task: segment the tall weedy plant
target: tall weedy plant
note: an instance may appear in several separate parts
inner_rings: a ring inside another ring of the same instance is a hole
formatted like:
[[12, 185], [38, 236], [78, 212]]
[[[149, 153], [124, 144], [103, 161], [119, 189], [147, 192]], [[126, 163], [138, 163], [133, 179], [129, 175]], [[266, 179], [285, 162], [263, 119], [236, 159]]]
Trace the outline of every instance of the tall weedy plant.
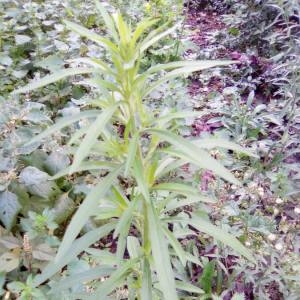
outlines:
[[[178, 299], [177, 290], [199, 293], [204, 292], [199, 288], [192, 285], [177, 276], [171, 259], [177, 257], [183, 267], [188, 262], [199, 263], [198, 259], [185, 251], [178, 239], [184, 231], [190, 233], [189, 227], [210, 235], [234, 249], [238, 253], [253, 261], [249, 251], [234, 237], [214, 225], [204, 218], [193, 213], [189, 216], [179, 213], [182, 206], [214, 201], [200, 194], [198, 190], [190, 185], [174, 179], [170, 180], [167, 175], [172, 171], [187, 163], [213, 171], [217, 175], [234, 184], [239, 184], [238, 180], [225, 168], [204, 150], [215, 147], [223, 147], [253, 155], [246, 150], [228, 141], [215, 139], [193, 140], [183, 138], [175, 133], [172, 126], [174, 119], [197, 116], [196, 112], [175, 112], [162, 116], [151, 111], [144, 102], [153, 90], [161, 84], [182, 75], [216, 66], [225, 66], [233, 63], [229, 61], [181, 61], [153, 66], [142, 72], [140, 68], [142, 58], [151, 46], [176, 30], [177, 26], [167, 29], [163, 26], [148, 32], [158, 20], [143, 20], [134, 30], [125, 22], [120, 14], [110, 16], [99, 2], [95, 3], [105, 22], [109, 38], [105, 38], [75, 23], [64, 21], [67, 27], [82, 36], [91, 40], [107, 51], [110, 62], [88, 57], [76, 59], [79, 63], [86, 66], [66, 69], [47, 76], [15, 91], [16, 94], [23, 93], [45, 86], [69, 76], [81, 74], [90, 74], [89, 78], [84, 78], [83, 83], [97, 88], [101, 93], [98, 98], [91, 101], [92, 110], [84, 110], [78, 114], [60, 119], [55, 124], [31, 140], [30, 143], [38, 141], [75, 122], [87, 118], [93, 122], [81, 129], [72, 136], [70, 142], [76, 149], [72, 165], [55, 176], [54, 179], [72, 173], [93, 170], [108, 170], [107, 175], [93, 187], [74, 215], [67, 228], [55, 259], [34, 280], [34, 287], [38, 286], [56, 274], [81, 252], [100, 239], [113, 232], [113, 237], [117, 239], [117, 266], [106, 264], [93, 268], [81, 275], [66, 278], [55, 284], [50, 293], [55, 294], [58, 288], [62, 290], [71, 287], [74, 281], [90, 282], [101, 277], [108, 277], [96, 286], [92, 293], [76, 295], [76, 299], [103, 299], [117, 288], [125, 286], [129, 288], [132, 299]], [[105, 220], [104, 225], [92, 230], [77, 238], [85, 224], [92, 217]], [[129, 184], [126, 194], [121, 182], [125, 179]], [[115, 126], [121, 126], [124, 130], [120, 135]], [[183, 228], [180, 235], [174, 228]], [[135, 234], [129, 233], [134, 228]]]

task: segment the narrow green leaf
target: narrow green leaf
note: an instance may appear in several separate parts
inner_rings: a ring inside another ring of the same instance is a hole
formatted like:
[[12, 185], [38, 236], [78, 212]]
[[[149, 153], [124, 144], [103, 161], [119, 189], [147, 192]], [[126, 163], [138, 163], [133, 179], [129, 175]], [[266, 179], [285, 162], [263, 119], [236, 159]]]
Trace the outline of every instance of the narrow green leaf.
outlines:
[[203, 290], [200, 288], [187, 282], [181, 281], [176, 280], [176, 287], [180, 290], [182, 290], [190, 293], [203, 294], [205, 293], [204, 290]]
[[151, 300], [153, 299], [152, 294], [152, 282], [151, 271], [149, 261], [145, 258], [144, 257], [143, 264], [142, 282], [141, 293], [141, 299], [146, 300]]
[[198, 230], [207, 234], [208, 234], [217, 240], [218, 240], [232, 248], [233, 250], [242, 255], [251, 261], [255, 263], [255, 260], [250, 251], [239, 241], [232, 235], [225, 231], [219, 227], [218, 227], [198, 216], [194, 216], [186, 221], [188, 223], [194, 227]]
[[213, 158], [206, 152], [189, 141], [173, 133], [157, 129], [149, 129], [148, 132], [158, 135], [161, 138], [165, 140], [176, 147], [181, 151], [172, 151], [176, 154], [181, 158], [186, 159], [202, 168], [208, 169], [212, 171], [217, 175], [223, 178], [236, 185], [240, 185], [240, 182], [221, 164]]
[[[97, 170], [111, 170], [115, 169], [118, 165], [115, 163], [107, 161], [83, 161], [85, 162], [81, 162], [80, 166], [77, 168], [76, 172], [90, 171]], [[50, 180], [54, 180], [67, 175], [70, 174], [70, 167], [68, 167], [63, 170], [59, 172], [53, 176], [48, 179]]]
[[50, 278], [57, 273], [66, 265], [71, 261], [79, 254], [86, 249], [92, 244], [109, 234], [113, 230], [115, 226], [115, 222], [111, 222], [104, 225], [99, 228], [90, 231], [78, 239], [74, 241], [74, 242], [68, 250], [67, 255], [63, 255], [60, 259], [56, 261], [52, 261], [43, 269], [42, 273], [36, 276], [33, 283], [33, 288], [38, 286]]
[[81, 283], [83, 284], [89, 281], [90, 281], [104, 277], [110, 276], [116, 269], [110, 266], [105, 265], [101, 265], [103, 266], [93, 268], [87, 271], [79, 273], [77, 273], [74, 275], [68, 277], [55, 283], [53, 292], [51, 289], [50, 294], [55, 294], [58, 290], [62, 290], [70, 288]]
[[182, 247], [178, 240], [176, 238], [171, 231], [164, 226], [162, 228], [164, 233], [168, 239], [170, 244], [174, 250], [177, 255], [183, 266], [186, 266], [187, 259], [185, 253], [185, 252]]
[[141, 161], [142, 160], [138, 158], [133, 162], [134, 177], [142, 194], [147, 202], [151, 201], [150, 200], [148, 186], [145, 180], [143, 166]]
[[70, 223], [65, 232], [64, 237], [59, 248], [55, 261], [56, 262], [60, 261], [68, 252], [73, 242], [89, 218], [91, 216], [97, 211], [101, 198], [104, 197], [121, 171], [121, 166], [108, 175], [100, 182], [95, 186], [87, 196], [73, 217]]
[[201, 195], [199, 196], [189, 197], [184, 199], [180, 199], [174, 198], [170, 199], [165, 208], [163, 211], [166, 212], [177, 209], [184, 206], [190, 206], [194, 204], [196, 204], [200, 202], [212, 203], [216, 203], [216, 201], [207, 197]]
[[136, 263], [138, 259], [130, 259], [132, 260], [128, 260], [113, 273], [112, 273], [110, 277], [101, 283], [99, 287], [88, 297], [85, 299], [90, 300], [98, 300], [102, 297], [104, 297], [111, 293], [117, 287], [122, 284], [123, 286], [126, 282], [126, 279], [130, 271]]
[[67, 60], [67, 62], [72, 63], [81, 63], [89, 65], [93, 67], [101, 69], [103, 72], [108, 74], [112, 75], [116, 74], [112, 71], [111, 67], [101, 60], [99, 59], [87, 57], [79, 57], [81, 58], [76, 58]]
[[70, 169], [70, 173], [74, 173], [89, 153], [90, 150], [96, 142], [99, 136], [106, 124], [111, 118], [113, 114], [119, 105], [119, 102], [111, 107], [108, 108], [102, 111], [102, 112], [97, 118], [91, 126], [90, 126], [88, 131], [81, 143], [76, 153], [75, 154], [73, 164], [72, 164]]
[[159, 281], [160, 287], [165, 299], [175, 300], [179, 298], [178, 297], [176, 291], [174, 276], [170, 260], [168, 246], [165, 239], [162, 231], [162, 227], [160, 221], [154, 208], [150, 202], [147, 206], [147, 213], [149, 224], [149, 238], [150, 236], [152, 254]]
[[130, 236], [127, 237], [127, 247], [130, 258], [132, 259], [140, 257], [142, 254], [142, 249], [139, 241], [137, 237], [128, 235]]
[[161, 128], [162, 127], [167, 123], [175, 119], [182, 119], [190, 117], [200, 117], [205, 114], [204, 112], [194, 111], [184, 111], [182, 112], [169, 113], [165, 115], [158, 118], [154, 119], [152, 124], [159, 124]]
[[138, 198], [136, 198], [132, 201], [131, 201], [127, 209], [122, 215], [117, 225], [113, 235], [113, 239], [119, 236], [118, 240], [117, 251], [117, 257], [120, 262], [123, 258], [126, 247], [126, 241], [129, 234], [130, 227], [133, 217], [133, 213], [135, 209], [138, 202]]
[[181, 24], [176, 24], [176, 25], [156, 35], [149, 40], [145, 39], [142, 43], [140, 49], [140, 53], [142, 53], [161, 39], [168, 35], [169, 35], [175, 31], [179, 26]]
[[63, 79], [69, 76], [71, 76], [83, 74], [95, 73], [99, 72], [99, 69], [93, 68], [72, 68], [68, 69], [64, 69], [56, 72], [52, 74], [46, 76], [40, 79], [34, 81], [25, 86], [18, 89], [12, 92], [13, 94], [17, 94], [26, 93], [35, 89], [40, 88], [45, 86]]
[[44, 138], [62, 129], [63, 128], [68, 126], [84, 118], [94, 118], [98, 116], [100, 111], [96, 110], [90, 110], [88, 111], [83, 111], [75, 115], [74, 115], [67, 117], [60, 118], [55, 124], [51, 126], [41, 133], [37, 135], [27, 143], [23, 146], [27, 146], [33, 143], [40, 141]]
[[64, 22], [69, 29], [77, 33], [82, 36], [87, 38], [95, 42], [101, 46], [105, 48], [113, 53], [118, 53], [118, 49], [115, 44], [114, 44], [109, 40], [100, 36], [97, 34], [89, 30], [82, 26], [72, 22], [65, 20], [64, 21]]
[[181, 70], [182, 68], [186, 68], [188, 67], [206, 69], [217, 66], [222, 66], [232, 64], [237, 62], [235, 61], [214, 60], [194, 60], [190, 61], [180, 61], [172, 62], [164, 64], [158, 64], [150, 68], [145, 72], [148, 74], [155, 73], [163, 70], [176, 69]]
[[139, 133], [136, 133], [129, 142], [129, 146], [127, 160], [125, 166], [124, 176], [127, 177], [130, 169], [132, 166], [134, 159], [135, 159], [138, 146], [138, 143]]
[[137, 25], [136, 29], [133, 34], [132, 37], [131, 42], [131, 46], [134, 47], [135, 47], [135, 45], [138, 40], [145, 31], [159, 21], [157, 20], [159, 19], [151, 20], [147, 19], [143, 21], [142, 21]]
[[118, 43], [119, 39], [115, 26], [113, 20], [110, 16], [107, 11], [101, 3], [97, 0], [95, 0], [96, 7], [100, 13], [103, 19], [106, 26], [106, 28], [111, 37]]
[[216, 202], [200, 194], [198, 189], [195, 188], [186, 184], [169, 182], [164, 182], [166, 183], [161, 183], [156, 185], [151, 188], [154, 190], [161, 190], [168, 191], [187, 196], [195, 197], [200, 201], [206, 202], [208, 203], [212, 203]]
[[201, 139], [193, 140], [192, 143], [198, 147], [206, 149], [209, 149], [218, 147], [228, 149], [254, 157], [258, 158], [258, 156], [249, 150], [243, 147], [242, 147], [235, 143], [227, 140], [226, 139], [216, 138], [204, 138], [206, 139]]
[[193, 61], [193, 65], [188, 66], [184, 67], [178, 68], [170, 72], [169, 72], [160, 79], [154, 82], [147, 88], [146, 88], [144, 94], [143, 92], [143, 97], [146, 97], [150, 92], [163, 83], [173, 78], [175, 78], [179, 76], [185, 75], [198, 71], [218, 66], [226, 66], [230, 64], [234, 63], [234, 61], [215, 61], [211, 60], [213, 61], [202, 61], [196, 62], [198, 61]]

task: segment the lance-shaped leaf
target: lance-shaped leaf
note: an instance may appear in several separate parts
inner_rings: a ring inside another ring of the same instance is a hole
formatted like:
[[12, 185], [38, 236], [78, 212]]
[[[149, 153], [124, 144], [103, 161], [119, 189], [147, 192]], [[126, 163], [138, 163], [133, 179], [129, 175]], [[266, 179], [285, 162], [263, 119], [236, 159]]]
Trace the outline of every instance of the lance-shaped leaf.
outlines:
[[101, 265], [103, 266], [93, 268], [87, 271], [82, 272], [78, 273], [75, 274], [55, 283], [53, 292], [52, 290], [50, 294], [54, 294], [58, 291], [70, 288], [74, 286], [78, 285], [78, 283], [82, 283], [83, 284], [90, 281], [109, 276], [117, 269], [110, 266], [105, 265]]
[[27, 146], [33, 143], [38, 142], [52, 134], [55, 133], [65, 127], [69, 126], [74, 123], [82, 119], [87, 118], [94, 118], [98, 116], [100, 111], [96, 110], [90, 110], [88, 111], [84, 111], [74, 115], [67, 117], [60, 118], [56, 123], [45, 130], [41, 133], [37, 135], [27, 143], [24, 145]]
[[110, 15], [109, 15], [107, 11], [101, 3], [97, 0], [95, 0], [96, 7], [100, 13], [104, 21], [106, 27], [110, 36], [114, 39], [115, 43], [116, 42], [120, 41], [115, 27], [114, 22]]
[[104, 225], [99, 228], [90, 231], [75, 241], [68, 250], [68, 254], [61, 257], [61, 258], [55, 261], [51, 261], [43, 270], [41, 274], [38, 274], [35, 278], [33, 284], [33, 288], [38, 286], [50, 278], [58, 272], [78, 255], [92, 244], [109, 234], [113, 230], [115, 226], [115, 222], [111, 222]]
[[[179, 222], [191, 225], [192, 226], [201, 232], [203, 232], [211, 236], [217, 240], [220, 241], [226, 245], [230, 247], [239, 254], [242, 255], [248, 259], [255, 264], [255, 260], [251, 252], [238, 240], [235, 237], [219, 227], [214, 225], [208, 221], [198, 216], [194, 215], [190, 218], [185, 220], [181, 219]], [[175, 217], [171, 220], [176, 221]]]
[[37, 80], [35, 80], [27, 85], [16, 90], [11, 93], [16, 94], [26, 93], [35, 89], [40, 88], [45, 86], [63, 79], [67, 77], [76, 75], [94, 73], [99, 72], [99, 69], [95, 68], [72, 68], [68, 69], [65, 69], [61, 70]]
[[119, 105], [119, 103], [116, 103], [116, 104], [102, 111], [102, 112], [92, 124], [86, 134], [74, 156], [74, 161], [70, 169], [70, 173], [71, 173], [75, 172], [80, 165], [81, 163], [86, 157], [89, 153], [90, 150], [96, 142], [98, 138], [98, 137], [105, 127], [107, 123], [111, 118], [113, 114]]
[[230, 64], [234, 63], [234, 61], [215, 61], [211, 60], [213, 61], [193, 61], [192, 65], [188, 64], [187, 66], [178, 68], [167, 73], [160, 79], [155, 81], [147, 88], [146, 88], [144, 94], [143, 92], [143, 97], [147, 96], [150, 92], [163, 83], [173, 78], [184, 75], [187, 75], [194, 72], [218, 66], [226, 66]]
[[[101, 170], [111, 170], [115, 169], [118, 165], [118, 164], [112, 162], [106, 161], [83, 161], [85, 162], [81, 162], [80, 166], [76, 169], [76, 172], [90, 171]], [[48, 179], [54, 180], [67, 175], [70, 174], [70, 167], [68, 167], [63, 170], [57, 173], [53, 176]]]
[[87, 38], [112, 52], [118, 53], [118, 49], [115, 44], [114, 44], [109, 40], [100, 36], [97, 34], [89, 30], [82, 26], [72, 22], [65, 20], [64, 21], [64, 22], [69, 29], [77, 33], [82, 36]]
[[200, 194], [198, 189], [195, 188], [186, 184], [170, 182], [164, 182], [166, 183], [161, 183], [156, 185], [152, 187], [152, 190], [160, 190], [172, 192], [186, 196], [195, 198], [199, 201], [210, 203], [214, 203], [216, 201], [211, 200], [211, 199]]
[[131, 259], [129, 260], [128, 260], [114, 272], [113, 272], [109, 278], [102, 282], [98, 288], [88, 297], [85, 299], [90, 300], [97, 300], [102, 298], [100, 297], [104, 297], [111, 293], [114, 289], [121, 285], [126, 283], [126, 279], [129, 273], [136, 263], [137, 263], [138, 259]]
[[154, 262], [158, 277], [161, 290], [166, 300], [167, 299], [174, 300], [178, 299], [176, 291], [174, 276], [171, 264], [170, 259], [167, 241], [164, 236], [162, 226], [155, 210], [151, 203], [147, 203], [147, 215], [149, 223], [149, 235], [151, 243], [151, 248]]
[[100, 182], [95, 186], [87, 196], [73, 217], [70, 223], [65, 232], [64, 237], [58, 251], [55, 261], [56, 262], [60, 261], [64, 256], [68, 254], [68, 251], [72, 244], [75, 239], [80, 232], [83, 227], [86, 223], [90, 216], [94, 215], [98, 209], [99, 203], [102, 197], [104, 197], [113, 184], [115, 179], [120, 174], [121, 166], [108, 175]]
[[218, 147], [228, 149], [254, 157], [259, 158], [256, 154], [245, 148], [240, 146], [237, 144], [228, 140], [219, 138], [204, 138], [206, 139], [201, 139], [193, 140], [192, 143], [198, 147], [205, 149], [209, 149]]
[[181, 158], [186, 159], [202, 168], [208, 169], [212, 171], [217, 175], [223, 178], [236, 185], [240, 185], [239, 181], [221, 164], [209, 155], [207, 152], [193, 144], [193, 143], [177, 135], [163, 130], [155, 129], [149, 129], [147, 131], [158, 136], [174, 146], [181, 151], [172, 151], [176, 154]]

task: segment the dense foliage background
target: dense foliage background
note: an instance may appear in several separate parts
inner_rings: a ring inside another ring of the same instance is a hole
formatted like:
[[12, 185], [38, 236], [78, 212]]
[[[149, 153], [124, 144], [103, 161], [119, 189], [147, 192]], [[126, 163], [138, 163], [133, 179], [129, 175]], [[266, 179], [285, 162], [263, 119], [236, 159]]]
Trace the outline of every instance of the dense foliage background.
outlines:
[[[176, 112], [195, 111], [186, 118], [172, 120], [168, 129], [187, 139], [227, 140], [243, 147], [258, 157], [249, 156], [233, 147], [205, 146], [210, 155], [233, 173], [242, 185], [223, 180], [207, 167], [198, 170], [191, 162], [165, 172], [162, 182], [172, 179], [178, 183], [186, 182], [192, 190], [185, 191], [184, 206], [176, 206], [160, 217], [161, 223], [168, 217], [196, 216], [207, 219], [235, 237], [251, 251], [256, 264], [237, 254], [236, 249], [227, 245], [207, 229], [200, 230], [190, 225], [182, 228], [175, 222], [167, 221], [167, 231], [174, 233], [176, 240], [168, 244], [179, 299], [298, 299], [300, 294], [299, 185], [300, 176], [299, 153], [300, 112], [299, 107], [300, 81], [300, 6], [298, 1], [265, 0], [261, 1], [183, 1], [167, 0], [139, 1], [112, 0], [101, 4], [112, 14], [118, 10], [133, 28], [142, 20], [148, 18], [157, 20], [147, 32], [157, 30], [166, 23], [165, 30], [179, 23], [176, 29], [149, 48], [139, 62], [141, 74], [151, 67], [180, 60], [234, 61], [230, 65], [200, 71], [178, 78], [171, 78], [150, 92], [142, 104], [157, 117], [165, 117]], [[108, 61], [110, 57], [105, 50], [87, 38], [67, 29], [63, 21], [70, 20], [103, 36], [110, 34], [105, 20], [99, 14], [92, 0], [42, 1], [0, 0], [0, 125], [1, 129], [0, 144], [0, 294], [6, 299], [84, 299], [110, 278], [112, 287], [107, 289], [108, 299], [145, 299], [137, 291], [142, 284], [137, 280], [142, 272], [135, 264], [130, 274], [125, 263], [137, 258], [133, 255], [139, 234], [137, 226], [130, 226], [124, 244], [124, 266], [117, 259], [121, 237], [110, 232], [77, 252], [65, 254], [65, 265], [42, 281], [39, 277], [54, 262], [55, 256], [72, 218], [94, 186], [107, 175], [107, 169], [84, 171], [48, 179], [70, 166], [90, 120], [79, 120], [64, 130], [54, 132], [45, 139], [30, 143], [33, 137], [43, 131], [62, 117], [71, 118], [95, 104], [97, 93], [91, 85], [83, 84], [85, 76], [77, 75], [19, 95], [11, 93], [28, 83], [63, 69], [73, 67], [80, 56]], [[88, 219], [80, 234], [86, 234], [120, 217], [112, 214], [110, 209], [118, 210], [106, 198], [97, 217]], [[132, 177], [118, 176], [118, 182], [122, 192], [116, 190], [113, 194], [130, 198], [134, 184]], [[152, 276], [153, 299], [167, 299], [162, 287], [156, 283], [156, 270]], [[164, 190], [156, 195], [162, 209], [174, 192], [174, 185], [172, 190]], [[186, 201], [196, 189], [202, 196], [213, 199], [214, 203]], [[126, 137], [126, 129], [120, 121], [112, 124], [118, 138]], [[112, 153], [120, 142], [117, 138], [104, 150], [121, 160], [121, 153]], [[146, 148], [149, 132], [140, 135], [139, 146]], [[188, 255], [185, 264], [177, 257], [181, 246]], [[114, 281], [110, 277], [117, 264], [121, 268]], [[152, 82], [163, 76], [163, 72], [150, 78]], [[95, 273], [95, 268], [104, 265], [106, 268]], [[164, 140], [158, 147], [164, 147], [169, 140]], [[102, 83], [103, 91], [112, 87]], [[112, 80], [112, 75], [100, 80]], [[168, 150], [175, 155], [174, 149]]]

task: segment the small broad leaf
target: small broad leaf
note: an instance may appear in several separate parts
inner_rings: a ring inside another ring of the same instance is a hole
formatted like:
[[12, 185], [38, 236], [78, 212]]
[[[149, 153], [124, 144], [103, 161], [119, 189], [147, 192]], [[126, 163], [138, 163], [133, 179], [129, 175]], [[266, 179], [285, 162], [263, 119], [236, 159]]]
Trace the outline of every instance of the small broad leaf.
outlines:
[[16, 45], [21, 45], [29, 42], [32, 38], [30, 36], [17, 34], [16, 36], [15, 34], [15, 41]]
[[69, 159], [68, 155], [60, 151], [53, 151], [48, 157], [46, 161], [45, 162], [45, 166], [50, 174], [55, 174], [67, 167], [70, 163], [70, 159]]
[[45, 261], [51, 261], [53, 260], [55, 256], [55, 252], [53, 248], [52, 248], [47, 244], [43, 243], [38, 245], [33, 249], [32, 254], [33, 258], [38, 260]]
[[57, 199], [54, 207], [53, 210], [55, 217], [55, 219], [54, 219], [57, 224], [59, 224], [63, 222], [68, 218], [69, 218], [76, 208], [76, 206], [74, 202], [70, 197], [69, 199], [68, 193], [64, 193]]
[[20, 182], [24, 184], [29, 192], [33, 195], [34, 195], [47, 199], [52, 195], [55, 190], [56, 186], [54, 182], [49, 181], [50, 176], [46, 173], [34, 167], [28, 166], [22, 170], [19, 176]]
[[13, 193], [8, 191], [3, 191], [5, 192], [0, 193], [0, 219], [2, 223], [3, 223], [7, 230], [11, 230], [11, 229], [15, 224], [17, 216], [21, 209], [21, 206], [18, 200], [18, 199], [17, 195]]
[[231, 300], [245, 300], [246, 298], [245, 299], [245, 294], [243, 293], [235, 293], [232, 298]]
[[0, 272], [10, 272], [15, 269], [19, 266], [19, 256], [12, 252], [6, 252], [0, 256]]

